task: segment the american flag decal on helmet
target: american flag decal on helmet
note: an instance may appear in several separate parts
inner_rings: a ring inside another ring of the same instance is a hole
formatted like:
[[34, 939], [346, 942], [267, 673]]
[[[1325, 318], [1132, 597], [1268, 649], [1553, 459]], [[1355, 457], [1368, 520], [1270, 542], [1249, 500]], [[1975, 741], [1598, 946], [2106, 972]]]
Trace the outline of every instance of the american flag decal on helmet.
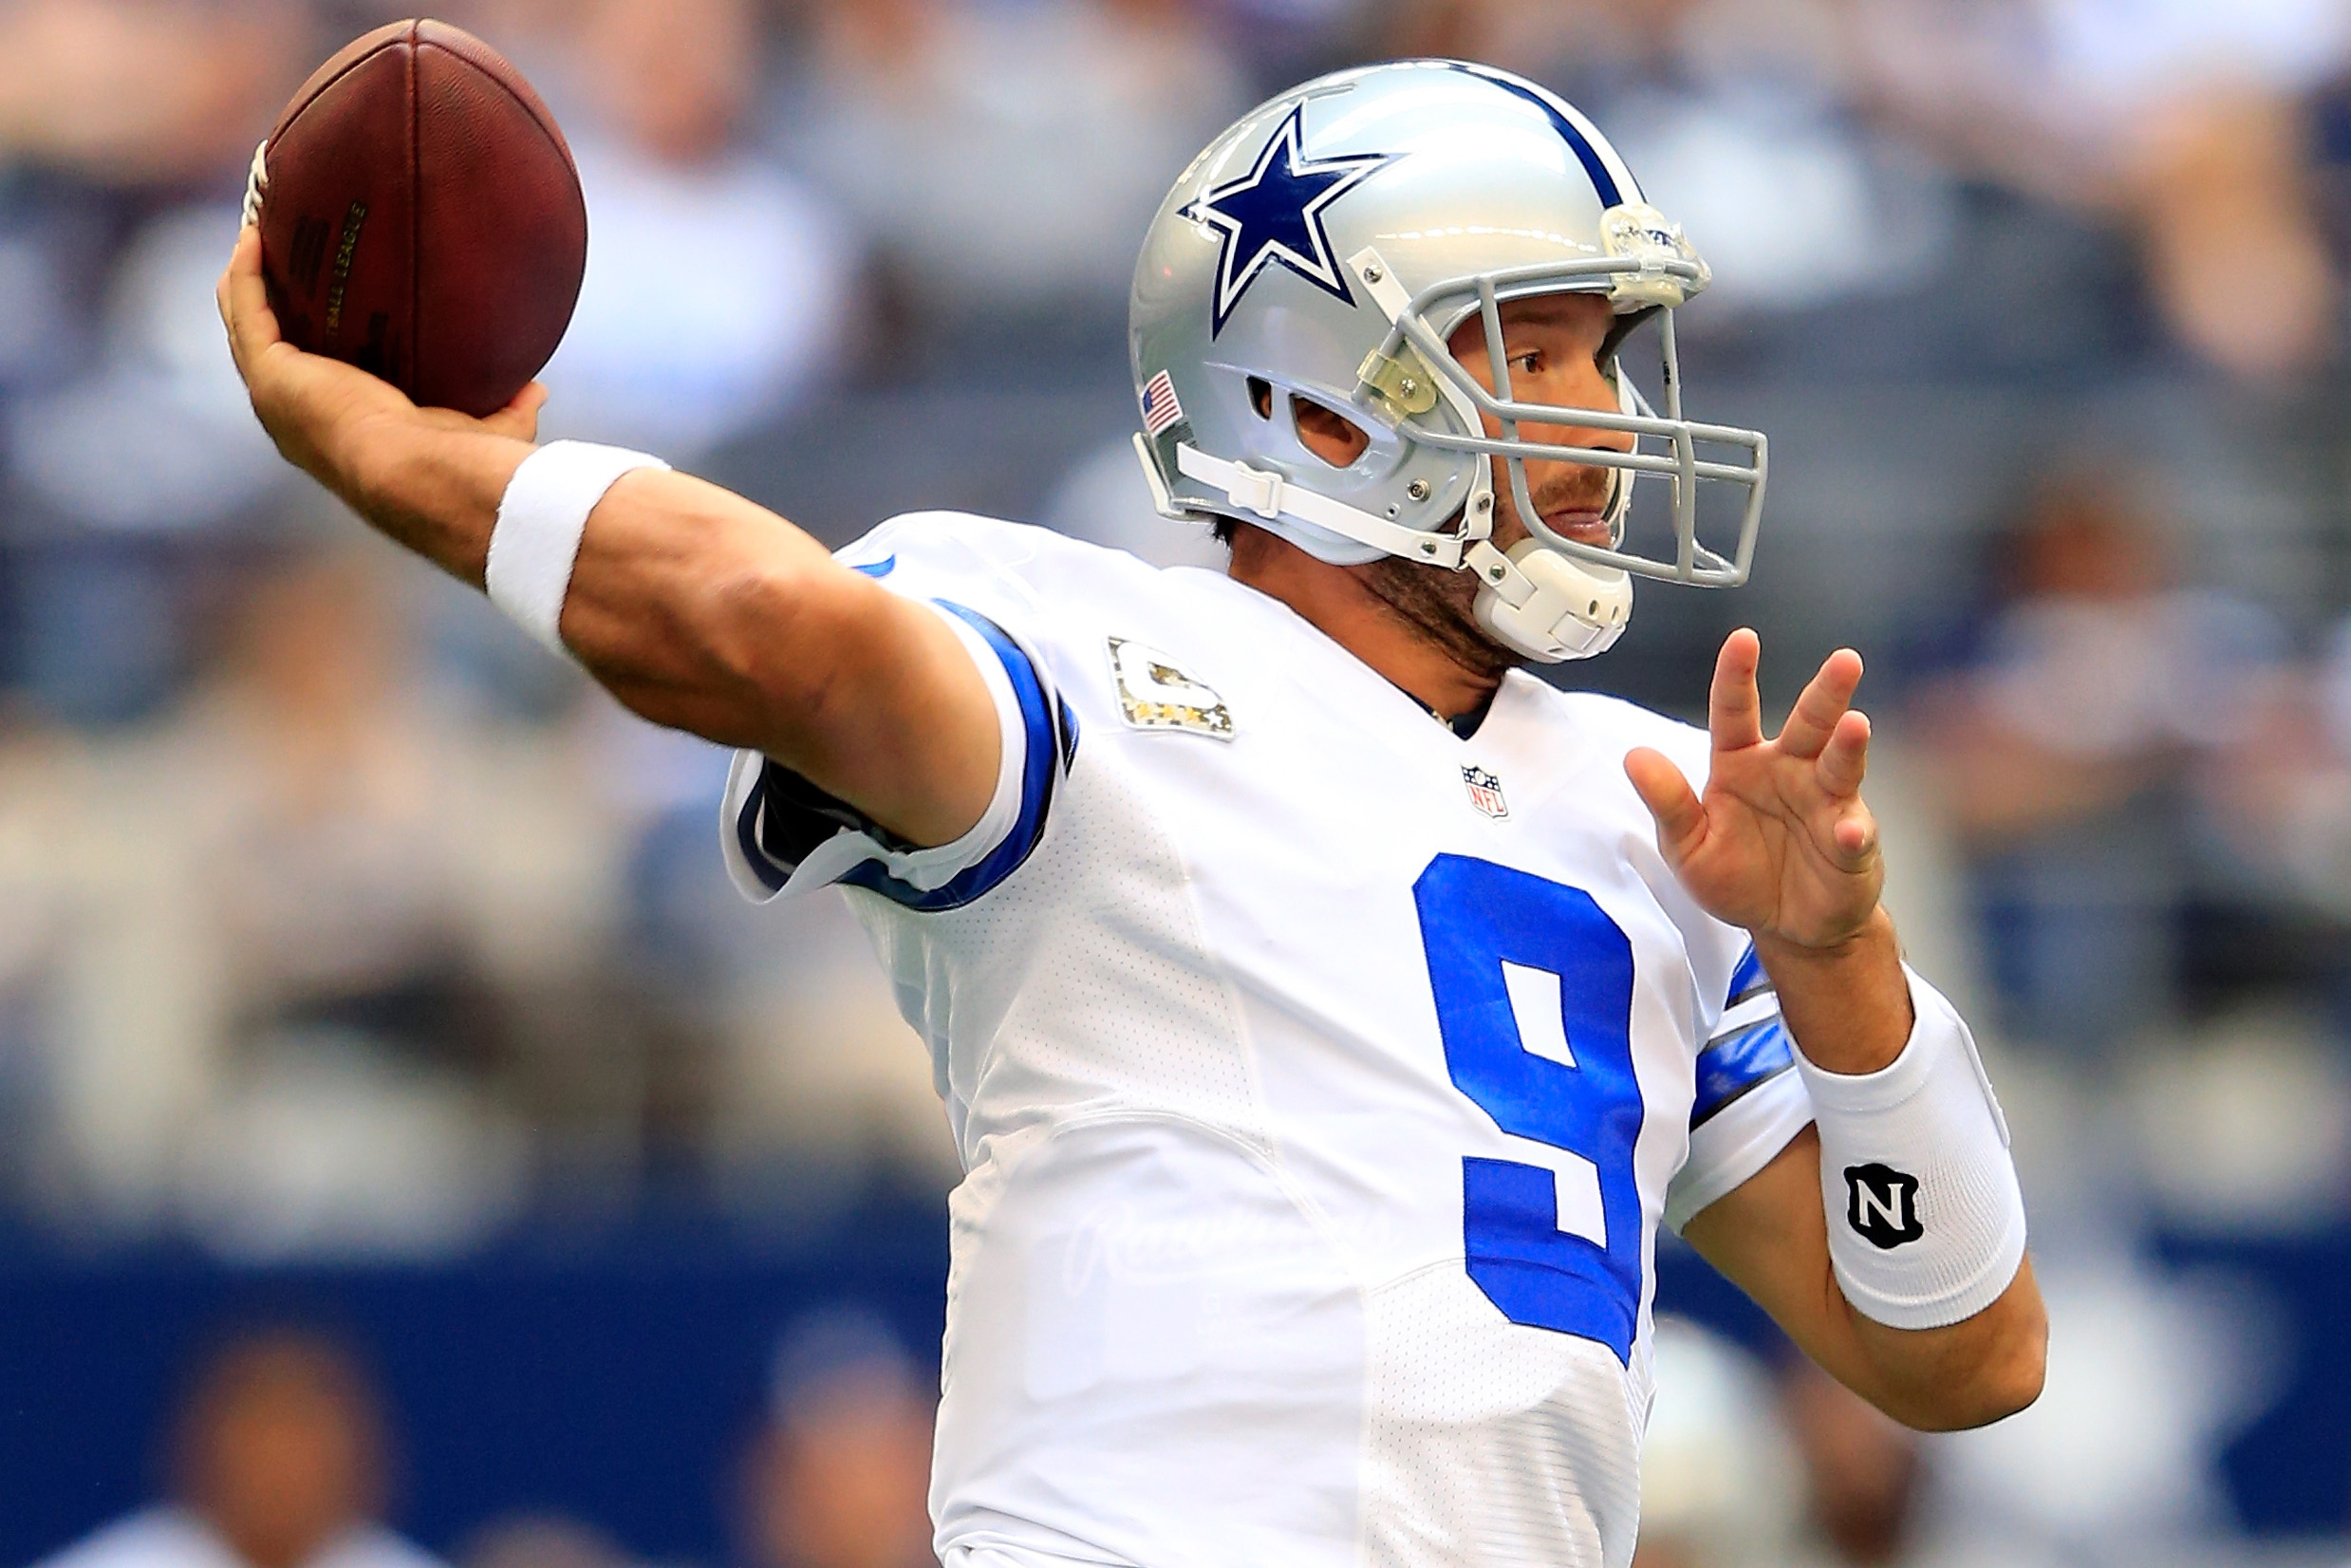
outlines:
[[1185, 417], [1168, 374], [1163, 369], [1148, 382], [1141, 393], [1141, 411], [1146, 431], [1150, 436], [1157, 437]]

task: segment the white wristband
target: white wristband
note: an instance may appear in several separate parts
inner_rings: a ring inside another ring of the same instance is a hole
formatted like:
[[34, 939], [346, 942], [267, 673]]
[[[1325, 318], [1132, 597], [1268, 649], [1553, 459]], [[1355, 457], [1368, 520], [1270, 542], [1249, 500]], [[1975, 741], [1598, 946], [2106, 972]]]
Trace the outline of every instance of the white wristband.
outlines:
[[1917, 1021], [1901, 1055], [1880, 1072], [1857, 1076], [1825, 1073], [1798, 1054], [1797, 1063], [1812, 1100], [1819, 1130], [1829, 1252], [1839, 1286], [1857, 1311], [1890, 1327], [1917, 1330], [1957, 1323], [1992, 1304], [2014, 1278], [2025, 1253], [2025, 1218], [2005, 1122], [1968, 1029], [1950, 1002], [1905, 965]]
[[502, 497], [487, 554], [484, 584], [492, 603], [557, 654], [566, 652], [557, 628], [588, 514], [623, 475], [643, 468], [665, 470], [670, 466], [656, 457], [630, 450], [576, 441], [557, 441], [535, 450], [515, 471]]

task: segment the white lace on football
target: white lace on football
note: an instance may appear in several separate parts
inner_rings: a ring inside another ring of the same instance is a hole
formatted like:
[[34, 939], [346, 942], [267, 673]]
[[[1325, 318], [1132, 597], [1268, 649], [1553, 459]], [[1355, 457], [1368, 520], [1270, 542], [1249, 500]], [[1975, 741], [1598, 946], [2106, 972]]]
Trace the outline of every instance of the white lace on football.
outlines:
[[269, 182], [267, 164], [269, 142], [266, 139], [257, 147], [252, 161], [242, 205], [241, 227], [250, 227], [258, 223]]

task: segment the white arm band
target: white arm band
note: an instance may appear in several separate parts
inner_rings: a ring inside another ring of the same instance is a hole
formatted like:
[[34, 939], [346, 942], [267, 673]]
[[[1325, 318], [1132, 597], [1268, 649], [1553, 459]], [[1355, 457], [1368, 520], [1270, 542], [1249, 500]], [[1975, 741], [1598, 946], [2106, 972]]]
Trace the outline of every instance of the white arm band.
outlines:
[[1856, 1311], [1899, 1330], [1931, 1329], [1961, 1321], [1991, 1304], [2014, 1279], [2025, 1252], [2025, 1218], [2005, 1122], [1968, 1027], [1948, 1000], [1905, 965], [1917, 1021], [1901, 1055], [1877, 1073], [1856, 1076], [1825, 1073], [1798, 1054], [1798, 1066], [1813, 1102], [1819, 1131], [1829, 1251], [1839, 1286]]
[[559, 654], [566, 652], [557, 628], [588, 514], [623, 475], [641, 468], [668, 469], [658, 457], [624, 449], [575, 441], [557, 441], [535, 450], [515, 471], [502, 497], [487, 554], [485, 584], [491, 601], [541, 643]]

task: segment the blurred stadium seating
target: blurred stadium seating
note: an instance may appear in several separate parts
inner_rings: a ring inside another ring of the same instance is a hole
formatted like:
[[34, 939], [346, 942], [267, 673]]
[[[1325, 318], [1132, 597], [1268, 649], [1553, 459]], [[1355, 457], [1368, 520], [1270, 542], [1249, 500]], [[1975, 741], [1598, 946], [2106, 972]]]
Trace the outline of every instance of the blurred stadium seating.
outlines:
[[[1991, 1433], [1909, 1444], [1788, 1369], [1767, 1328], [1688, 1254], [1668, 1249], [1659, 1303], [1699, 1322], [1662, 1351], [1656, 1481], [1643, 1565], [2337, 1562], [2351, 1549], [2351, 1374], [2334, 1349], [2351, 1290], [2351, 446], [2342, 290], [2351, 256], [2351, 3], [2328, 0], [452, 0], [541, 84], [577, 144], [597, 239], [575, 329], [550, 371], [550, 431], [643, 443], [840, 542], [915, 505], [1032, 517], [1172, 562], [1213, 549], [1156, 518], [1114, 448], [1133, 423], [1122, 323], [1131, 250], [1167, 180], [1240, 106], [1310, 71], [1394, 53], [1464, 53], [1537, 75], [1588, 107], [1713, 260], [1722, 285], [1683, 328], [1692, 411], [1771, 432], [1774, 485], [1753, 584], [1733, 598], [1650, 588], [1620, 649], [1564, 677], [1689, 714], [1725, 630], [1759, 625], [1769, 689], [1846, 641], [1868, 654], [1894, 905], [1918, 961], [1980, 1019], [2013, 1121], [2056, 1330], [2049, 1396]], [[464, 1568], [612, 1568], [633, 1562], [908, 1568], [822, 1543], [903, 1540], [903, 1452], [937, 1334], [950, 1153], [924, 1059], [841, 910], [740, 907], [710, 839], [722, 756], [631, 721], [457, 588], [399, 562], [274, 462], [225, 360], [211, 297], [252, 145], [312, 62], [393, 11], [348, 0], [0, 0], [0, 1564], [31, 1562], [168, 1493], [170, 1413], [202, 1356], [241, 1325], [323, 1330], [383, 1388], [390, 1524]], [[807, 1479], [808, 1422], [862, 1433], [854, 1478]], [[871, 1500], [849, 1523], [793, 1514], [793, 1488]], [[872, 1353], [809, 1351], [857, 1302]]]

